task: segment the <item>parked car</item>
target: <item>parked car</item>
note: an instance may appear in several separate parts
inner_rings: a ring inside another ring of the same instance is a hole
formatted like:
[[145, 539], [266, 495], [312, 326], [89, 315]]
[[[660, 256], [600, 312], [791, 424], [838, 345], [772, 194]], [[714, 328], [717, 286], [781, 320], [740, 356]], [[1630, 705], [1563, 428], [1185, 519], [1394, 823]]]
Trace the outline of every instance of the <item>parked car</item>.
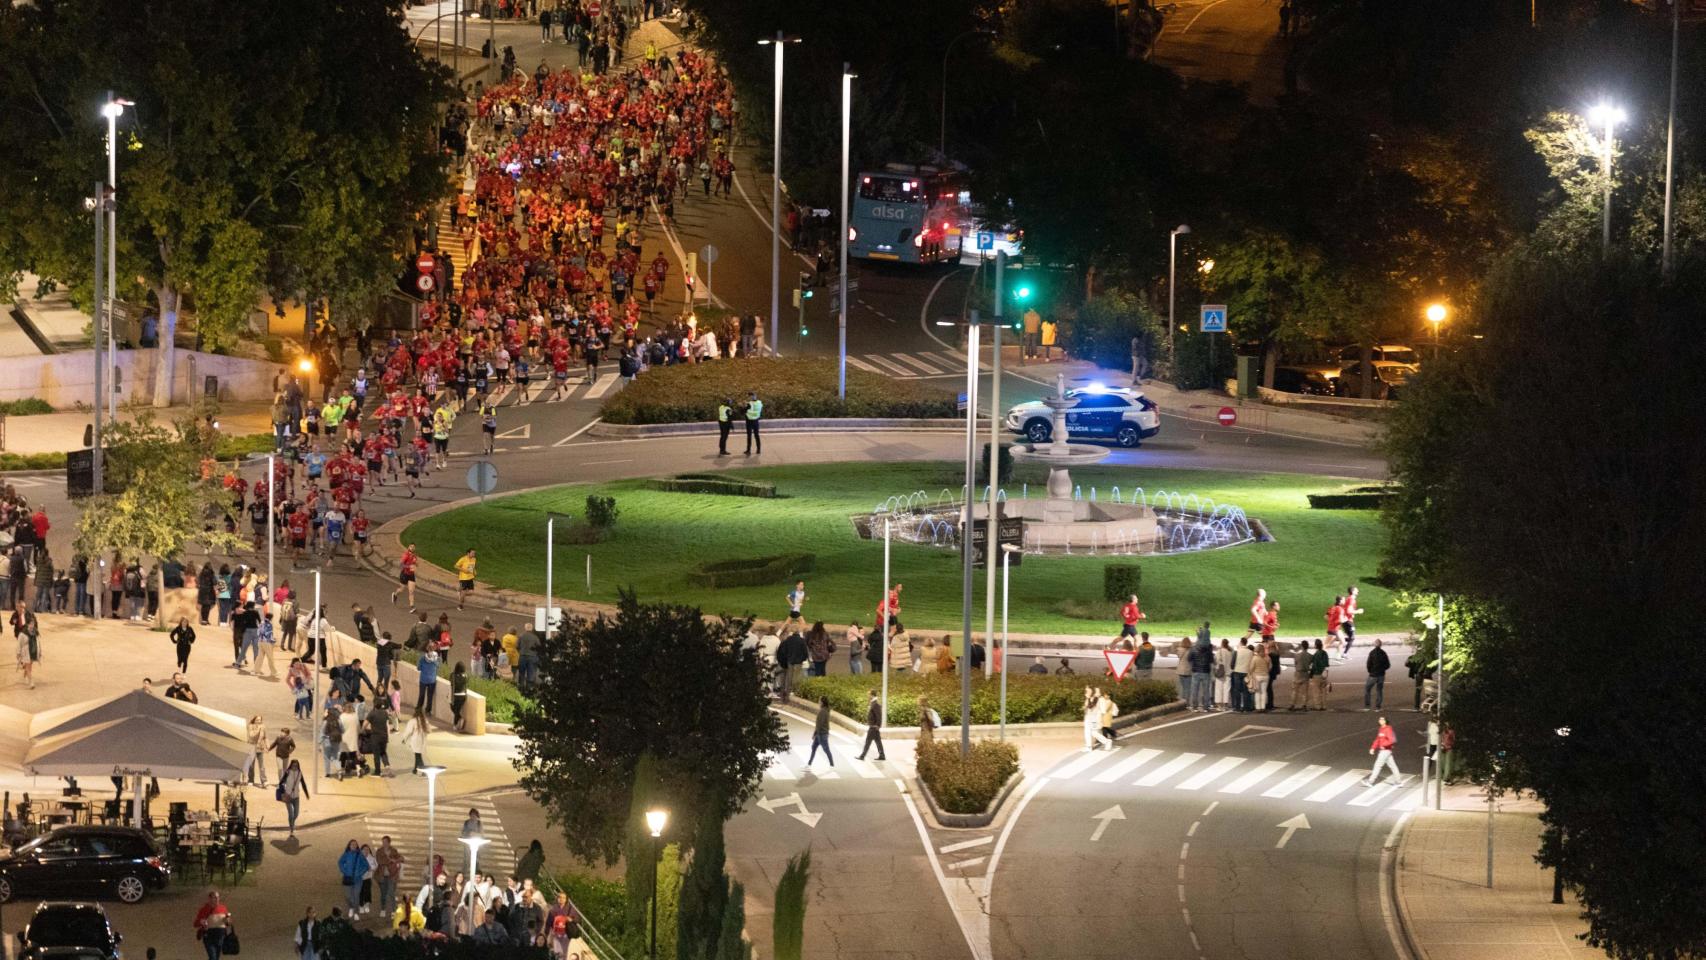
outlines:
[[[1158, 406], [1136, 388], [1092, 386], [1067, 391], [1066, 396], [1078, 400], [1078, 404], [1065, 413], [1069, 439], [1091, 438], [1110, 439], [1124, 447], [1135, 447], [1160, 431]], [[1032, 443], [1044, 443], [1050, 441], [1053, 429], [1052, 412], [1041, 400], [1013, 406], [1005, 418], [1006, 429], [1023, 436]]]
[[1329, 377], [1320, 371], [1309, 367], [1289, 366], [1275, 367], [1273, 388], [1284, 392], [1308, 395], [1331, 396], [1335, 392], [1333, 380], [1337, 377]]
[[[1372, 393], [1369, 399], [1392, 400], [1397, 399], [1402, 387], [1417, 371], [1415, 366], [1389, 361], [1374, 361], [1372, 365], [1373, 375], [1371, 382]], [[1337, 395], [1344, 397], [1361, 396], [1363, 388], [1363, 368], [1360, 360], [1343, 367], [1335, 385]]]
[[44, 960], [66, 958], [78, 960], [120, 960], [119, 945], [123, 938], [113, 930], [105, 911], [99, 904], [87, 902], [50, 902], [40, 903], [18, 938], [18, 960]]
[[162, 889], [170, 882], [170, 867], [151, 837], [140, 829], [118, 826], [63, 826], [22, 845], [0, 860], [0, 904], [22, 895], [54, 895], [88, 897], [109, 894], [128, 904], [142, 901], [150, 890]]
[[[1421, 360], [1419, 353], [1413, 348], [1403, 344], [1382, 344], [1371, 347], [1371, 360], [1397, 363], [1413, 367], [1419, 367]], [[1354, 344], [1340, 349], [1336, 355], [1343, 366], [1362, 360], [1362, 347]]]

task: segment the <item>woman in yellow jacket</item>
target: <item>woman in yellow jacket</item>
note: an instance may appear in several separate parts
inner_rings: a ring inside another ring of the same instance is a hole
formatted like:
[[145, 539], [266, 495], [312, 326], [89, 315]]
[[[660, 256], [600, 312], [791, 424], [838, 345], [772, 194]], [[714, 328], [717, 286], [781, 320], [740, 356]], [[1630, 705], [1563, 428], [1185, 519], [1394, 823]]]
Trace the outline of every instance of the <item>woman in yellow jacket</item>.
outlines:
[[950, 638], [945, 635], [937, 645], [937, 663], [936, 672], [942, 674], [952, 674], [955, 669], [955, 660], [953, 656]]
[[917, 669], [920, 676], [929, 676], [937, 673], [939, 664], [937, 645], [933, 638], [927, 637], [922, 645]]

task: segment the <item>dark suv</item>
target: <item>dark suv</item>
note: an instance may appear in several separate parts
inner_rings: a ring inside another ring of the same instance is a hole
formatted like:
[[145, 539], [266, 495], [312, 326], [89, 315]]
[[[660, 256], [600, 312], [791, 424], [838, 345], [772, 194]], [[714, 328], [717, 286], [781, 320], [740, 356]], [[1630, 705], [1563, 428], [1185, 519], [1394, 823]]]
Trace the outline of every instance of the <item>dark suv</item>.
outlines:
[[18, 936], [19, 960], [45, 960], [63, 958], [79, 960], [120, 960], [119, 945], [123, 938], [113, 931], [105, 911], [98, 904], [82, 902], [45, 902], [40, 904], [24, 929]]
[[0, 904], [22, 895], [62, 895], [86, 897], [109, 893], [124, 903], [137, 903], [151, 890], [161, 889], [170, 881], [170, 867], [150, 836], [139, 829], [115, 826], [64, 826], [20, 846], [8, 856], [0, 858]]

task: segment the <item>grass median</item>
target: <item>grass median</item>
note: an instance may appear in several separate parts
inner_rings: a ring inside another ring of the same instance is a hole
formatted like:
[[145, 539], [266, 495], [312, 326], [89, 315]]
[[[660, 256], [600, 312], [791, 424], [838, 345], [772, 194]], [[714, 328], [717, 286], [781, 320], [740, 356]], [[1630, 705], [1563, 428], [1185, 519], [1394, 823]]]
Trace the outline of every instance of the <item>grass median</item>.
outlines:
[[[621, 513], [613, 532], [602, 544], [556, 546], [557, 597], [614, 604], [619, 588], [632, 586], [643, 600], [695, 604], [708, 612], [780, 620], [791, 582], [720, 589], [695, 585], [690, 578], [701, 564], [790, 553], [813, 553], [804, 616], [832, 623], [872, 623], [883, 582], [883, 543], [857, 537], [850, 517], [871, 511], [888, 496], [923, 490], [932, 498], [960, 484], [956, 463], [832, 463], [731, 471], [729, 475], [777, 485], [776, 499], [650, 490], [645, 479], [558, 488], [486, 501], [417, 521], [404, 532], [428, 561], [448, 569], [468, 547], [479, 548], [481, 582], [534, 593], [544, 593], [545, 511], [581, 515], [588, 494], [613, 496]], [[1015, 632], [1114, 636], [1120, 606], [1102, 598], [1103, 567], [1109, 563], [1140, 565], [1145, 625], [1158, 639], [1177, 638], [1209, 618], [1220, 635], [1241, 634], [1257, 587], [1282, 603], [1280, 633], [1319, 633], [1324, 609], [1348, 584], [1360, 585], [1364, 631], [1405, 630], [1411, 623], [1391, 607], [1391, 593], [1372, 582], [1384, 536], [1375, 512], [1310, 510], [1307, 494], [1338, 490], [1342, 482], [1318, 476], [1102, 467], [1073, 471], [1085, 495], [1109, 496], [1116, 484], [1128, 499], [1133, 487], [1191, 493], [1239, 506], [1264, 521], [1275, 539], [1218, 550], [1156, 557], [1028, 556], [1011, 570], [1010, 627]], [[895, 542], [890, 582], [903, 583], [902, 617], [920, 643], [926, 633], [958, 629], [962, 570], [955, 550]], [[1021, 464], [1006, 489], [1011, 498], [1040, 495], [1045, 471]], [[974, 608], [980, 629], [984, 576], [978, 571]], [[582, 572], [591, 556], [591, 590]]]
[[653, 368], [605, 401], [599, 414], [605, 422], [617, 424], [653, 424], [715, 421], [718, 404], [727, 397], [739, 405], [755, 390], [763, 403], [766, 419], [797, 418], [931, 418], [956, 416], [956, 394], [921, 381], [901, 381], [849, 367], [845, 402], [839, 398], [837, 361], [820, 358], [755, 358]]

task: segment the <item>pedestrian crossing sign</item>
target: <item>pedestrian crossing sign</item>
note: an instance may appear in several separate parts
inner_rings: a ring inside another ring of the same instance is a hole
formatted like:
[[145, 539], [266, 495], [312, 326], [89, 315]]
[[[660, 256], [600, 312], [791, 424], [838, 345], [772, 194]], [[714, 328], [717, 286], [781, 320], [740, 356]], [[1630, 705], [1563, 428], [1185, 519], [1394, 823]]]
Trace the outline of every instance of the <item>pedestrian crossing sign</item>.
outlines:
[[1223, 305], [1206, 305], [1201, 306], [1201, 316], [1200, 331], [1206, 333], [1227, 333], [1227, 307]]

